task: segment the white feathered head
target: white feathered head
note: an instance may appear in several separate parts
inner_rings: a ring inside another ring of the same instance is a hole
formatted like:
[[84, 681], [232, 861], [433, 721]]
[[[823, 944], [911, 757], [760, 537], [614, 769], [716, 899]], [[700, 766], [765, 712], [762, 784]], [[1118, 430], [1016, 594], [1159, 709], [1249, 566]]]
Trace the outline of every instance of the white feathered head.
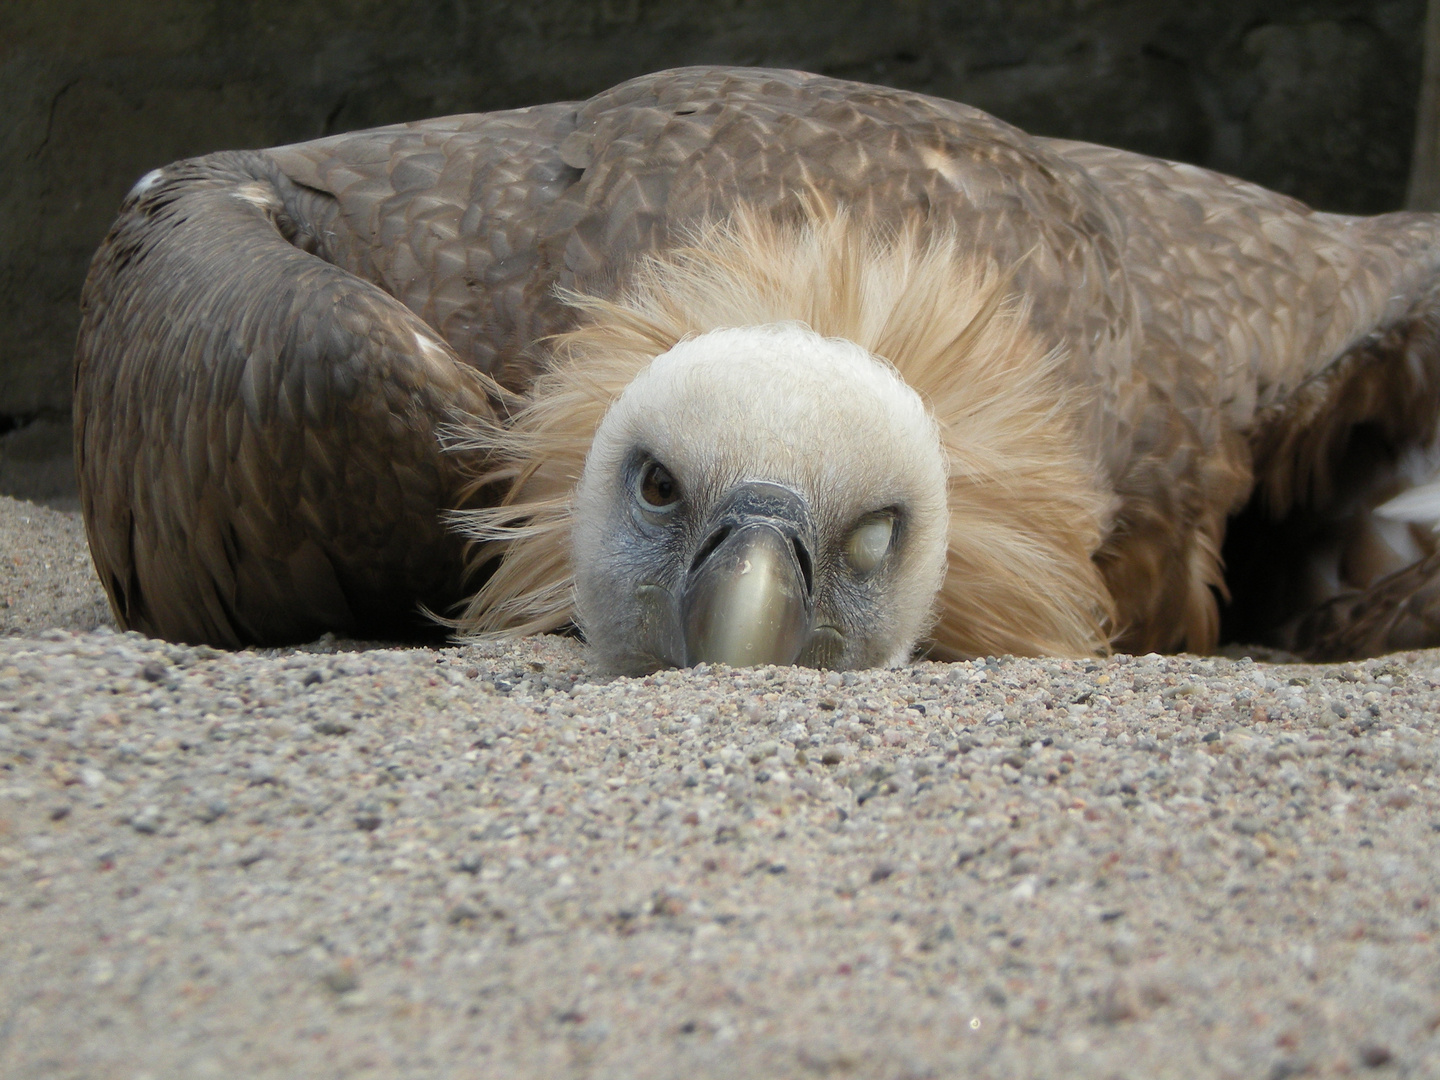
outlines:
[[744, 212], [686, 246], [640, 264], [619, 299], [572, 296], [583, 325], [555, 342], [552, 361], [508, 424], [476, 424], [462, 445], [488, 453], [492, 466], [477, 482], [509, 486], [501, 505], [456, 516], [478, 542], [477, 565], [503, 556], [457, 624], [470, 635], [529, 633], [577, 622], [604, 667], [629, 673], [713, 659], [730, 663], [802, 663], [845, 668], [903, 662], [926, 631], [942, 657], [1007, 652], [1076, 654], [1104, 650], [1111, 616], [1109, 595], [1092, 560], [1109, 506], [1075, 437], [1081, 400], [1064, 400], [1057, 355], [1039, 347], [1027, 328], [1023, 305], [1005, 298], [1003, 272], [966, 261], [953, 237], [925, 235], [919, 226], [883, 233], [859, 228], [844, 214], [816, 214], [797, 227]]

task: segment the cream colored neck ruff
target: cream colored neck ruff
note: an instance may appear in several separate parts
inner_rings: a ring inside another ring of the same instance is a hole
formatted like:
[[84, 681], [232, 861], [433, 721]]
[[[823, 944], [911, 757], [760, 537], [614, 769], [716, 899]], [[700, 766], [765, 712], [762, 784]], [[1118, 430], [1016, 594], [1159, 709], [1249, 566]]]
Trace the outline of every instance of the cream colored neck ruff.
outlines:
[[799, 320], [822, 336], [846, 338], [890, 362], [928, 404], [939, 422], [949, 466], [948, 568], [938, 599], [933, 641], [941, 658], [993, 654], [1091, 654], [1105, 650], [1113, 618], [1111, 598], [1090, 556], [1100, 545], [1108, 497], [1096, 487], [1094, 467], [1080, 447], [1074, 416], [1088, 402], [1066, 400], [1058, 355], [1046, 352], [1027, 330], [1024, 305], [1007, 298], [1000, 268], [966, 262], [952, 237], [923, 237], [917, 227], [883, 233], [841, 214], [818, 213], [801, 226], [785, 225], [745, 212], [700, 232], [690, 244], [640, 262], [618, 300], [572, 294], [566, 299], [582, 312], [581, 327], [552, 341], [552, 360], [508, 425], [477, 423], [462, 434], [461, 448], [487, 453], [491, 468], [476, 481], [508, 488], [499, 506], [455, 514], [457, 525], [476, 542], [474, 566], [505, 556], [455, 625], [470, 637], [519, 635], [561, 628], [573, 615], [570, 545], [571, 501], [596, 429], [610, 406], [641, 369], [685, 337], [720, 328]]

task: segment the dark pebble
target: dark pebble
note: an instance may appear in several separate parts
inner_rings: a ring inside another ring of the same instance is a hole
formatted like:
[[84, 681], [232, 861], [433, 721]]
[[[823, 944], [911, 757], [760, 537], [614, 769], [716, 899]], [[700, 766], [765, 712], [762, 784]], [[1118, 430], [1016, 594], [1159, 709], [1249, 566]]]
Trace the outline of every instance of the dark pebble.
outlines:
[[378, 807], [371, 804], [365, 804], [358, 808], [353, 819], [357, 828], [366, 831], [373, 831], [381, 825], [383, 819]]
[[313, 725], [313, 729], [316, 733], [324, 735], [344, 735], [349, 733], [354, 729], [350, 725], [342, 721], [333, 719], [323, 719], [318, 721]]
[[1393, 1054], [1390, 1049], [1382, 1045], [1374, 1043], [1361, 1044], [1358, 1053], [1360, 1062], [1367, 1068], [1379, 1068], [1391, 1063], [1393, 1059]]
[[959, 849], [956, 854], [956, 867], [963, 866], [982, 855], [985, 850], [983, 847], [965, 846]]
[[479, 919], [480, 913], [477, 909], [467, 904], [462, 903], [454, 906], [447, 913], [447, 922], [453, 925], [472, 923]]
[[322, 978], [322, 982], [333, 992], [337, 994], [344, 994], [358, 989], [359, 981], [355, 973], [347, 967], [337, 967], [326, 973]]

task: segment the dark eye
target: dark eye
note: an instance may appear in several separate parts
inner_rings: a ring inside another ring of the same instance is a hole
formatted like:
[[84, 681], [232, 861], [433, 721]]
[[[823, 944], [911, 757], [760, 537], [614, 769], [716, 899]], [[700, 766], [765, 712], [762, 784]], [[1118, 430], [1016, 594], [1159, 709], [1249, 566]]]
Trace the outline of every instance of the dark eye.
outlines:
[[638, 493], [641, 500], [648, 508], [655, 510], [666, 510], [680, 501], [680, 489], [676, 480], [664, 466], [654, 461], [648, 461], [641, 471], [638, 488]]

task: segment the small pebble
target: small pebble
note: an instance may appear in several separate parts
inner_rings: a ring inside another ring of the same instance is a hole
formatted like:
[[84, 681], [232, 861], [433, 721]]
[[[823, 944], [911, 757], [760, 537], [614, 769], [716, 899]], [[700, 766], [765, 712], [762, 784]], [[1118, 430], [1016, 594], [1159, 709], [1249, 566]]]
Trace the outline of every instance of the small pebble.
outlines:
[[153, 834], [159, 831], [162, 821], [161, 811], [157, 806], [148, 805], [130, 817], [130, 825], [136, 832], [147, 835]]
[[383, 819], [377, 806], [369, 805], [358, 809], [353, 817], [354, 824], [359, 829], [365, 831], [373, 831], [379, 828]]
[[359, 978], [352, 968], [347, 966], [339, 966], [328, 970], [321, 978], [323, 984], [336, 995], [351, 993], [359, 987]]
[[1376, 1043], [1365, 1043], [1360, 1046], [1358, 1056], [1362, 1065], [1368, 1068], [1379, 1068], [1391, 1064], [1394, 1059], [1392, 1051], [1386, 1046]]
[[249, 783], [254, 784], [273, 784], [277, 782], [276, 770], [274, 764], [267, 759], [259, 759], [252, 763], [249, 769]]

